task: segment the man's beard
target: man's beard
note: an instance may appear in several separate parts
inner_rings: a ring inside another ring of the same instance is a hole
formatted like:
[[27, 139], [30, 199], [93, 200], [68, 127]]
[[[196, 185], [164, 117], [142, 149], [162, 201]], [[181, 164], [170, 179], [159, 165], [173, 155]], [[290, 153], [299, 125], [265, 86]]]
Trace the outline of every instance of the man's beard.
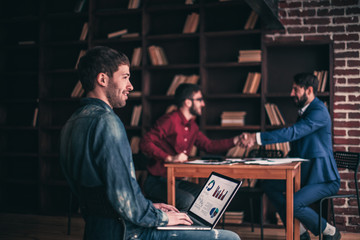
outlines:
[[298, 109], [300, 109], [304, 107], [306, 102], [308, 101], [308, 96], [307, 98], [306, 93], [305, 93], [298, 99], [296, 96], [294, 99], [295, 104]]
[[194, 107], [194, 106], [193, 104], [189, 110], [190, 113], [195, 116], [201, 116], [201, 113], [197, 111], [196, 110]]

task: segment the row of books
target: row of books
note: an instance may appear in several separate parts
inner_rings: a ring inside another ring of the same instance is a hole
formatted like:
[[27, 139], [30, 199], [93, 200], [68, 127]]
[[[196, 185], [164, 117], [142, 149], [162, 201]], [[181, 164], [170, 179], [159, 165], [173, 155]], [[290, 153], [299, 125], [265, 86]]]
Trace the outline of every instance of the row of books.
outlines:
[[142, 110], [142, 105], [135, 105], [133, 108], [132, 116], [131, 117], [130, 126], [138, 126], [140, 121], [140, 118]]
[[242, 111], [223, 111], [221, 115], [221, 126], [244, 126], [245, 124], [245, 120], [246, 112]]
[[197, 28], [198, 28], [199, 20], [199, 14], [194, 12], [194, 13], [189, 14], [186, 19], [183, 30], [183, 33], [192, 33], [196, 32]]
[[163, 65], [167, 65], [168, 63], [168, 61], [163, 48], [159, 46], [152, 45], [148, 47], [148, 50], [150, 58], [151, 64], [155, 66]]
[[258, 93], [257, 92], [260, 85], [261, 75], [261, 73], [257, 72], [249, 72], [247, 76], [247, 78], [243, 89], [243, 93], [252, 94]]
[[142, 54], [142, 49], [141, 47], [137, 47], [133, 49], [133, 51], [131, 61], [131, 66], [136, 67], [136, 66], [140, 66], [141, 62]]
[[174, 95], [177, 88], [180, 84], [185, 83], [197, 84], [199, 80], [199, 75], [196, 74], [190, 75], [176, 74], [178, 75], [175, 75], [170, 85], [166, 94], [168, 96]]
[[324, 70], [320, 71], [314, 71], [314, 73], [313, 73], [317, 78], [319, 82], [317, 91], [319, 92], [323, 92], [325, 91], [328, 78], [328, 71]]
[[246, 62], [261, 62], [261, 50], [239, 50], [238, 61], [239, 63]]
[[[272, 125], [285, 125], [285, 122], [283, 117], [277, 105], [272, 103], [266, 103], [265, 105], [265, 109], [271, 124]], [[288, 142], [284, 142], [282, 143], [278, 143], [265, 145], [265, 149], [268, 150], [281, 150], [284, 154], [286, 157], [290, 150], [290, 143]]]
[[249, 16], [245, 24], [244, 29], [247, 30], [254, 29], [255, 26], [258, 18], [258, 14], [254, 11], [252, 11]]

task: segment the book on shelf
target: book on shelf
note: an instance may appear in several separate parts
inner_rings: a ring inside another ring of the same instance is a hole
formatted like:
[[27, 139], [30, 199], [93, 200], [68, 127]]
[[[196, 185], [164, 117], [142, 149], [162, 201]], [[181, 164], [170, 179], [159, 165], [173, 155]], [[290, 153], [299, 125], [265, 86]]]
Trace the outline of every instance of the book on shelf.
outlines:
[[130, 141], [130, 146], [133, 154], [137, 154], [139, 153], [139, 149], [140, 137], [138, 136], [133, 136]]
[[155, 66], [163, 65], [167, 65], [168, 63], [167, 58], [166, 56], [163, 48], [159, 46], [152, 45], [148, 47], [148, 48], [151, 64]]
[[[285, 125], [285, 122], [283, 117], [277, 105], [272, 103], [266, 103], [265, 105], [265, 109], [270, 121], [270, 124], [279, 126], [280, 125]], [[288, 142], [285, 142], [281, 143], [269, 144], [265, 146], [265, 149], [272, 150], [279, 150], [283, 151], [285, 157], [287, 155], [290, 150], [290, 143]]]
[[171, 84], [170, 85], [168, 90], [166, 94], [167, 96], [171, 96], [174, 95], [177, 88], [180, 84], [185, 83], [197, 84], [199, 80], [199, 75], [196, 74], [190, 75], [176, 74], [178, 75], [175, 75]]
[[139, 8], [140, 4], [140, 0], [129, 0], [128, 5], [128, 9], [135, 9]]
[[133, 109], [132, 115], [131, 117], [130, 126], [138, 126], [139, 124], [142, 108], [142, 105], [135, 105]]
[[255, 26], [258, 18], [258, 14], [254, 11], [252, 11], [249, 16], [244, 27], [245, 31], [246, 30], [254, 29]]
[[328, 72], [327, 70], [324, 70], [320, 71], [313, 71], [315, 72], [313, 74], [317, 77], [318, 81], [318, 86], [317, 91], [319, 92], [323, 92], [325, 91], [328, 78]]
[[225, 224], [241, 224], [243, 223], [244, 213], [243, 211], [239, 212], [226, 211], [224, 214], [224, 218]]
[[183, 30], [183, 33], [195, 33], [198, 27], [199, 23], [199, 14], [194, 12], [190, 14], [189, 14], [186, 19]]
[[117, 31], [109, 33], [108, 33], [107, 37], [109, 38], [113, 38], [118, 37], [127, 33], [128, 33], [128, 29], [122, 29]]
[[137, 32], [132, 32], [134, 33], [126, 33], [122, 35], [121, 34], [121, 38], [135, 38], [140, 36], [141, 35]]
[[73, 98], [81, 97], [84, 93], [84, 91], [82, 87], [82, 85], [79, 79], [75, 86], [70, 96]]
[[131, 61], [131, 66], [136, 67], [136, 66], [140, 66], [142, 55], [142, 49], [141, 47], [137, 47], [133, 49], [133, 51]]
[[85, 40], [87, 36], [88, 32], [88, 22], [84, 22], [80, 36], [79, 40]]
[[239, 63], [244, 62], [261, 62], [261, 50], [239, 50], [238, 61]]
[[32, 122], [32, 126], [35, 127], [36, 127], [37, 123], [38, 115], [39, 108], [37, 106], [34, 110], [33, 118]]
[[84, 7], [86, 0], [77, 0], [74, 7], [73, 11], [76, 13], [77, 13], [81, 12]]
[[79, 62], [82, 56], [84, 56], [86, 52], [86, 50], [81, 50], [79, 54], [78, 58], [75, 65], [75, 69], [77, 69]]
[[187, 5], [191, 5], [194, 4], [195, 0], [185, 0], [185, 4]]
[[221, 115], [221, 126], [244, 126], [245, 124], [245, 120], [246, 112], [242, 111], [223, 111]]
[[243, 93], [248, 93], [253, 94], [257, 93], [258, 89], [260, 85], [261, 75], [261, 73], [255, 72], [249, 72], [247, 76], [247, 78], [243, 89]]

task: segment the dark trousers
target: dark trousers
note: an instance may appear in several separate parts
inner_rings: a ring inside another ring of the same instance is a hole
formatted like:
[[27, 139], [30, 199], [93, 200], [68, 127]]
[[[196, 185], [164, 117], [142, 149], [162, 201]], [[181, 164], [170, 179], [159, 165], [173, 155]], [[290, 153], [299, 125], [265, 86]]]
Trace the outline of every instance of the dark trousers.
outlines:
[[[182, 180], [176, 180], [175, 190], [176, 192], [176, 207], [181, 211], [187, 211], [197, 195], [201, 189], [200, 185], [190, 182]], [[167, 202], [167, 179], [162, 177], [154, 176], [149, 174], [144, 184], [144, 190], [146, 197], [156, 202]]]
[[[308, 206], [324, 197], [335, 194], [338, 192], [340, 186], [340, 182], [336, 180], [331, 182], [305, 185], [298, 191], [294, 195], [294, 217], [296, 218], [308, 229], [316, 236], [319, 234], [319, 217], [318, 213]], [[272, 203], [273, 203], [279, 214], [284, 224], [286, 224], [286, 195], [285, 197], [286, 186], [285, 181], [281, 180], [264, 180], [262, 183], [262, 187]], [[327, 221], [322, 217], [322, 231], [325, 229]]]

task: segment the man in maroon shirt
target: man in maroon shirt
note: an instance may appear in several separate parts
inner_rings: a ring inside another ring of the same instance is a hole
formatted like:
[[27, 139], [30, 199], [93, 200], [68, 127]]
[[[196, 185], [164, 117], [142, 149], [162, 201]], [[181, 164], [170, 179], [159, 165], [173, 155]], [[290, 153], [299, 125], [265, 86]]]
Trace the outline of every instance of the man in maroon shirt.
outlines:
[[[209, 153], [221, 153], [226, 151], [239, 143], [239, 135], [233, 138], [217, 140], [210, 140], [200, 130], [194, 119], [202, 114], [202, 109], [205, 105], [200, 87], [194, 84], [182, 84], [176, 89], [175, 96], [175, 100], [178, 110], [166, 114], [159, 118], [151, 130], [144, 135], [140, 142], [140, 150], [152, 160], [147, 167], [149, 173], [144, 185], [145, 194], [151, 199], [166, 202], [167, 200], [167, 188], [166, 169], [163, 163], [170, 162], [182, 163], [188, 160], [188, 155], [194, 145], [199, 149]], [[194, 183], [183, 180], [176, 180], [176, 207], [182, 211], [186, 211], [200, 190], [200, 186]]]

